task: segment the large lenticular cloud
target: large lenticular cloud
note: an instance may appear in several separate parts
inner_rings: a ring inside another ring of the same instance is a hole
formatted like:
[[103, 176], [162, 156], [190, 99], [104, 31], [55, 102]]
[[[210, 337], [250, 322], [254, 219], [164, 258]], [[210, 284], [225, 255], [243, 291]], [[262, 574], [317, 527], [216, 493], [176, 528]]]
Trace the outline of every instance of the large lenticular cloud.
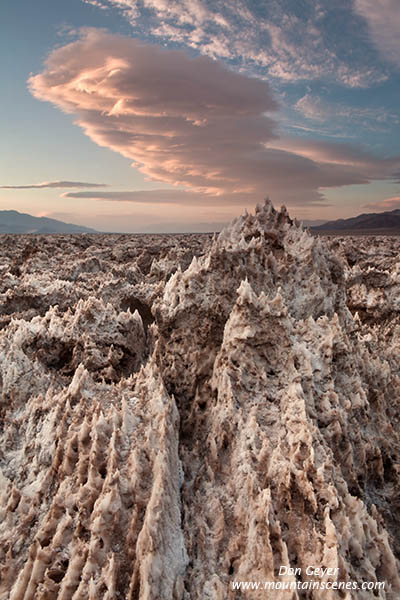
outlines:
[[[51, 53], [43, 73], [30, 78], [30, 88], [35, 97], [51, 102], [66, 112], [76, 115], [76, 121], [94, 142], [118, 152], [134, 161], [134, 165], [153, 180], [182, 185], [198, 193], [218, 195], [220, 204], [232, 203], [232, 194], [240, 194], [249, 199], [258, 199], [268, 193], [278, 202], [301, 205], [323, 201], [322, 188], [369, 182], [370, 165], [362, 160], [348, 164], [335, 161], [318, 160], [318, 152], [310, 157], [286, 143], [284, 148], [276, 142], [276, 123], [266, 114], [278, 108], [266, 82], [231, 71], [218, 62], [206, 57], [189, 58], [183, 51], [167, 50], [129, 38], [91, 29], [83, 32], [80, 39]], [[379, 178], [386, 176], [388, 164], [373, 158]]]
[[252, 162], [261, 149], [260, 144], [273, 138], [274, 123], [262, 114], [277, 108], [266, 83], [234, 73], [212, 60], [205, 57], [190, 59], [182, 51], [167, 51], [130, 39], [91, 30], [85, 33], [82, 39], [52, 53], [44, 73], [31, 78], [30, 83], [34, 95], [78, 116], [77, 122], [96, 143], [113, 149], [134, 160], [142, 171], [154, 179], [174, 184], [180, 183], [211, 192], [233, 191], [243, 186], [254, 187], [254, 182], [243, 176], [241, 164], [246, 156], [253, 155]]

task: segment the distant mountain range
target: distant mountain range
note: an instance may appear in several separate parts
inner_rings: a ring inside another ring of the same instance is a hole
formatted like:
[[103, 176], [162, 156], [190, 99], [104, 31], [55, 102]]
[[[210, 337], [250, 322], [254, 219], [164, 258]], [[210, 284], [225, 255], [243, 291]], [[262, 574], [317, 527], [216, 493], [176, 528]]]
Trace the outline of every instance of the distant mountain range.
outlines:
[[[63, 233], [67, 234], [74, 233], [98, 233], [95, 229], [64, 222], [46, 217], [35, 217], [31, 215], [13, 210], [0, 210], [0, 234], [24, 234], [29, 233], [42, 234]], [[379, 213], [365, 213], [352, 218], [325, 222], [319, 221], [304, 221], [303, 225], [309, 227], [311, 231], [315, 232], [356, 231], [363, 232], [361, 231], [385, 230], [400, 233], [400, 209], [394, 209], [396, 210]]]
[[323, 224], [326, 223], [326, 218], [325, 220], [321, 219], [317, 220], [309, 220], [297, 219], [297, 221], [301, 222], [301, 224], [305, 227], [309, 228], [318, 226]]
[[67, 234], [74, 233], [97, 233], [96, 230], [82, 226], [76, 225], [45, 217], [35, 217], [31, 215], [12, 210], [4, 210], [0, 212], [0, 233], [7, 234], [22, 234], [31, 233], [40, 234], [63, 233]]
[[365, 213], [349, 219], [342, 219], [326, 222], [317, 226], [311, 227], [311, 230], [316, 232], [321, 231], [338, 231], [355, 230], [359, 231], [366, 230], [376, 230], [380, 229], [391, 230], [396, 230], [400, 231], [400, 209], [394, 209], [396, 210], [379, 213]]

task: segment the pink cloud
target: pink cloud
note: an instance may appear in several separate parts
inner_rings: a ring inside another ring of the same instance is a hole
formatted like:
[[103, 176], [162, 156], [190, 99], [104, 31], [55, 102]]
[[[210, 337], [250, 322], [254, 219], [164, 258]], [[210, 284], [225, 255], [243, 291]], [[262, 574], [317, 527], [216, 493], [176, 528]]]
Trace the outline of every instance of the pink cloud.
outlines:
[[359, 14], [366, 19], [373, 41], [384, 57], [398, 66], [400, 65], [400, 9], [398, 0], [355, 0], [354, 7]]
[[399, 176], [395, 171], [399, 168], [400, 156], [388, 158], [380, 158], [354, 145], [335, 142], [330, 142], [298, 138], [282, 138], [274, 143], [274, 147], [278, 147], [282, 149], [310, 159], [321, 165], [327, 165], [341, 167], [351, 171], [354, 175], [364, 179], [367, 181], [375, 179], [395, 179]]
[[367, 208], [379, 210], [384, 211], [388, 211], [398, 209], [400, 209], [400, 196], [396, 196], [382, 200], [377, 202], [364, 205], [366, 209]]
[[35, 184], [17, 185], [4, 185], [0, 186], [0, 189], [28, 189], [63, 188], [97, 188], [108, 187], [107, 184], [90, 183], [86, 182], [68, 181], [47, 181]]
[[294, 108], [307, 119], [322, 125], [329, 133], [337, 132], [341, 124], [347, 128], [349, 123], [365, 129], [373, 131], [389, 131], [392, 127], [400, 124], [400, 120], [397, 114], [382, 107], [378, 108], [363, 108], [351, 106], [347, 106], [341, 103], [330, 103], [314, 95], [306, 94], [295, 103]]
[[[136, 28], [145, 25], [146, 29], [161, 40], [167, 40], [194, 48], [200, 53], [216, 58], [228, 58], [240, 61], [247, 66], [252, 65], [262, 66], [269, 76], [284, 81], [312, 80], [324, 78], [333, 79], [349, 87], [365, 87], [388, 78], [385, 74], [366, 61], [350, 61], [341, 59], [334, 42], [330, 36], [324, 35], [323, 18], [336, 7], [325, 8], [321, 2], [311, 2], [312, 10], [296, 11], [296, 3], [269, 2], [260, 10], [257, 4], [235, 0], [215, 0], [211, 2], [203, 0], [107, 0], [109, 6], [119, 9], [128, 21]], [[348, 18], [351, 18], [351, 3], [348, 3]]]
[[[105, 192], [101, 191], [90, 191], [68, 192], [62, 193], [60, 197], [72, 199], [92, 199], [116, 202], [127, 202], [143, 204], [167, 204], [201, 206], [208, 205], [212, 206], [219, 202], [219, 198], [215, 196], [185, 190], [169, 189], [159, 189], [155, 190], [114, 191]], [[243, 199], [241, 195], [237, 195], [236, 200], [238, 204], [242, 203]], [[229, 198], [233, 205], [235, 202], [235, 195], [231, 194]]]
[[44, 72], [30, 78], [30, 89], [35, 97], [51, 102], [63, 110], [76, 116], [76, 121], [93, 141], [130, 158], [135, 166], [153, 180], [174, 185], [182, 185], [197, 194], [217, 196], [212, 202], [223, 204], [232, 203], [242, 194], [243, 204], [258, 200], [268, 194], [277, 202], [293, 205], [320, 203], [324, 199], [321, 188], [366, 183], [373, 178], [387, 177], [393, 163], [371, 157], [356, 149], [325, 144], [303, 147], [295, 140], [281, 141], [277, 138], [275, 121], [265, 114], [276, 110], [277, 105], [266, 82], [230, 70], [216, 61], [206, 57], [190, 58], [183, 51], [167, 50], [131, 39], [91, 29], [83, 32], [81, 39], [51, 53]]
[[98, 0], [83, 0], [84, 3], [90, 5], [94, 6], [102, 10], [106, 10], [108, 6]]

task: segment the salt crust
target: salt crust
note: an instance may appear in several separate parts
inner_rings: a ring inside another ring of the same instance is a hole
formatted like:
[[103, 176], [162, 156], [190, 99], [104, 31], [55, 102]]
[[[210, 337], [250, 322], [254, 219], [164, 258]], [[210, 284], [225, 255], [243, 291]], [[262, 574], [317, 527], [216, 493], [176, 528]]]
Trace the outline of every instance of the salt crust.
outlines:
[[[2, 306], [0, 345], [2, 435], [0, 449], [0, 600], [197, 599], [265, 598], [265, 591], [233, 591], [230, 581], [295, 581], [295, 576], [278, 577], [279, 566], [340, 568], [340, 581], [385, 581], [385, 590], [348, 592], [329, 591], [293, 592], [291, 597], [315, 600], [400, 598], [399, 375], [399, 243], [396, 238], [315, 238], [268, 202], [253, 214], [238, 218], [218, 236], [2, 236], [0, 302]], [[288, 592], [274, 591], [273, 600], [288, 599]]]

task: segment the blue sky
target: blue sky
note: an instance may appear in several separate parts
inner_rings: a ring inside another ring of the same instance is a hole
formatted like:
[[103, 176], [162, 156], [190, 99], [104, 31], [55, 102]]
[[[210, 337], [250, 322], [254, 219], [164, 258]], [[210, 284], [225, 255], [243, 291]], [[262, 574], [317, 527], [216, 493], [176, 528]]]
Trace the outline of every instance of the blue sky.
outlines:
[[212, 229], [269, 195], [276, 205], [285, 204], [292, 215], [302, 219], [330, 219], [400, 207], [400, 113], [398, 104], [400, 81], [400, 12], [397, 0], [271, 0], [267, 2], [204, 0], [43, 0], [33, 3], [26, 0], [0, 6], [0, 52], [3, 76], [0, 155], [0, 208], [49, 216], [110, 231], [175, 231]]

